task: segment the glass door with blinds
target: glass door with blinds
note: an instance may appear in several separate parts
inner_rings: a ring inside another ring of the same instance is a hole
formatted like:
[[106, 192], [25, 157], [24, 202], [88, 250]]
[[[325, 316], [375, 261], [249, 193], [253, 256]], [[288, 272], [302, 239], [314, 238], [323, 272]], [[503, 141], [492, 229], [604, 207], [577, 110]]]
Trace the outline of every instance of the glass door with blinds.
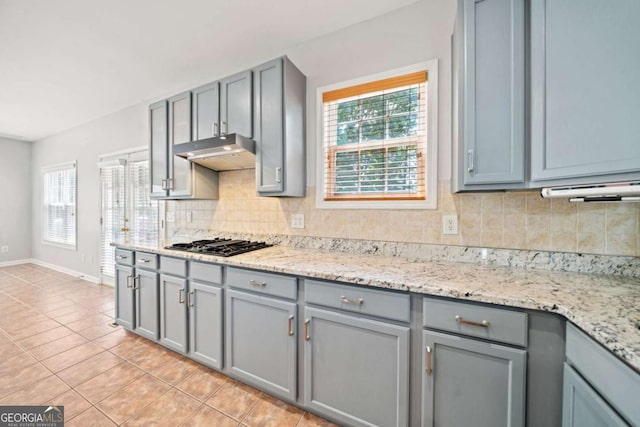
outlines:
[[115, 248], [111, 246], [111, 242], [127, 240], [143, 246], [156, 246], [158, 242], [159, 230], [159, 213], [158, 201], [150, 199], [149, 165], [148, 152], [145, 150], [111, 156], [104, 156], [99, 164], [100, 172], [101, 204], [101, 222], [100, 263], [101, 279], [103, 283], [112, 283], [115, 274], [114, 261], [114, 254]]

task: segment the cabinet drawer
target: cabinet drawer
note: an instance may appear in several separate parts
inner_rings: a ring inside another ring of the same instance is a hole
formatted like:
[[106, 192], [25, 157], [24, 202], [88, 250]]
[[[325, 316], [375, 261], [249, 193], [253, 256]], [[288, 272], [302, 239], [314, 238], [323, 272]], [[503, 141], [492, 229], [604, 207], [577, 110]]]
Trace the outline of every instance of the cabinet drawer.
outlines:
[[136, 268], [140, 268], [153, 270], [157, 270], [158, 266], [158, 257], [156, 254], [141, 252], [136, 252], [135, 257], [135, 264]]
[[406, 294], [372, 289], [328, 282], [312, 280], [305, 280], [305, 302], [375, 316], [406, 322], [410, 322], [410, 296]]
[[227, 284], [232, 287], [290, 299], [296, 299], [297, 295], [297, 285], [296, 278], [268, 273], [232, 268], [227, 268]]
[[161, 256], [160, 259], [160, 270], [164, 273], [172, 274], [177, 276], [186, 277], [186, 271], [187, 261], [183, 259]]
[[117, 264], [124, 265], [132, 266], [134, 262], [134, 260], [133, 251], [122, 249], [116, 248], [115, 253], [115, 261]]
[[212, 264], [196, 262], [190, 262], [190, 279], [195, 280], [218, 284], [222, 284], [222, 269], [220, 266]]
[[423, 298], [423, 323], [425, 327], [460, 333], [466, 335], [485, 338], [491, 340], [523, 346], [527, 346], [527, 314], [523, 312], [497, 308], [493, 308], [460, 302]]
[[631, 421], [631, 425], [640, 424], [640, 407], [637, 402], [640, 395], [640, 375], [622, 362], [607, 350], [595, 342], [572, 324], [567, 323], [566, 336], [566, 356], [569, 364], [573, 366], [619, 413]]

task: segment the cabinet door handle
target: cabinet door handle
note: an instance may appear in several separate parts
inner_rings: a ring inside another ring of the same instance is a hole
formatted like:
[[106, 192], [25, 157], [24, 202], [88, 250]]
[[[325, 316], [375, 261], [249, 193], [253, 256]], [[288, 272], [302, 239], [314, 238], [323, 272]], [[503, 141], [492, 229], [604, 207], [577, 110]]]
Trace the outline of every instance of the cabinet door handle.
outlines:
[[305, 340], [308, 341], [310, 340], [309, 329], [310, 319], [306, 319], [304, 323], [304, 328]]
[[188, 300], [187, 305], [191, 307], [194, 307], [193, 299], [194, 295], [194, 291], [190, 291], [187, 295]]
[[126, 277], [126, 287], [129, 288], [133, 288], [133, 286], [131, 282], [131, 278], [132, 280], [133, 276], [129, 275], [127, 276]]
[[277, 183], [281, 183], [281, 167], [276, 167], [275, 172], [275, 179]]
[[486, 321], [488, 320], [483, 320], [479, 322], [475, 321], [466, 320], [461, 317], [461, 316], [457, 315], [456, 314], [455, 319], [458, 324], [463, 324], [471, 326], [475, 326], [484, 328], [488, 328], [490, 326], [490, 322]]
[[427, 375], [431, 375], [433, 371], [432, 366], [432, 351], [431, 347], [427, 346], [426, 349], [426, 371]]
[[255, 286], [264, 287], [268, 284], [265, 282], [259, 282], [254, 280], [250, 280], [249, 284]]
[[293, 336], [294, 334], [292, 327], [293, 319], [294, 319], [294, 315], [290, 315], [288, 318], [288, 334], [289, 336]]
[[222, 125], [224, 126], [224, 132], [221, 132], [221, 136], [226, 135], [228, 132], [228, 125], [226, 121], [222, 121]]
[[166, 189], [169, 190], [174, 190], [174, 179], [172, 178], [170, 178], [166, 180], [168, 184]]
[[139, 282], [140, 284], [140, 275], [135, 275], [137, 276], [133, 277], [133, 289], [140, 289]]
[[182, 304], [185, 302], [184, 299], [184, 294], [183, 296], [184, 289], [180, 289], [179, 292], [179, 303]]
[[358, 300], [353, 300], [348, 298], [345, 296], [341, 296], [340, 298], [341, 302], [349, 304], [358, 305], [362, 305], [364, 302], [365, 301], [361, 298], [356, 299]]
[[219, 136], [218, 131], [218, 126], [219, 126], [217, 122], [214, 122], [213, 125], [213, 135], [214, 137]]
[[474, 151], [473, 149], [469, 149], [467, 152], [468, 160], [468, 166], [467, 171], [469, 172], [473, 172], [474, 170]]
[[161, 182], [161, 188], [162, 190], [166, 190], [168, 189], [167, 184], [167, 179], [162, 179]]

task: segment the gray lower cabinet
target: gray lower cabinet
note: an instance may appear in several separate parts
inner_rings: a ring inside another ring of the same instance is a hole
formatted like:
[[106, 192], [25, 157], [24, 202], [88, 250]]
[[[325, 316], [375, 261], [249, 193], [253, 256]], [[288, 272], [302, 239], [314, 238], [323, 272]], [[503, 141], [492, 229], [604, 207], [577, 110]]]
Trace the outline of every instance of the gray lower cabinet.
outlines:
[[222, 369], [222, 318], [223, 290], [219, 287], [204, 283], [197, 282], [192, 280], [189, 284], [189, 292], [187, 298], [189, 309], [189, 357], [213, 368]]
[[263, 389], [276, 396], [292, 401], [296, 399], [297, 364], [296, 333], [296, 303], [228, 289], [226, 293], [225, 365], [229, 374]]
[[115, 269], [115, 287], [116, 295], [115, 322], [127, 329], [133, 330], [135, 325], [134, 310], [134, 299], [133, 278], [134, 271], [133, 267], [116, 264]]
[[614, 426], [629, 426], [609, 405], [606, 401], [602, 399], [580, 375], [567, 364], [565, 364], [564, 377], [563, 419], [562, 424], [563, 427], [591, 427]]
[[518, 188], [525, 188], [525, 15], [525, 0], [459, 0], [455, 35], [456, 87], [457, 130], [454, 165], [454, 190]]
[[[640, 44], [640, 28], [636, 19], [640, 14], [640, 3], [636, 0], [623, 0], [612, 2], [593, 0], [570, 1], [562, 0], [531, 0], [531, 7], [531, 157], [531, 179], [541, 185], [550, 180], [564, 180], [596, 182], [638, 178], [640, 174], [640, 145], [637, 138], [640, 134], [639, 107], [640, 90], [636, 71], [640, 66], [638, 51]], [[586, 71], [591, 63], [593, 72]]]
[[525, 399], [526, 351], [476, 340], [430, 331], [423, 331], [423, 427], [445, 426], [506, 427], [523, 427], [525, 423]]
[[158, 293], [158, 289], [159, 273], [152, 271], [147, 271], [140, 269], [136, 269], [136, 273], [134, 285], [135, 301], [135, 323], [134, 332], [153, 340], [157, 341], [159, 337]]
[[187, 295], [187, 279], [161, 274], [160, 277], [160, 343], [178, 352], [187, 353], [188, 338], [187, 309], [186, 299]]
[[408, 426], [409, 400], [409, 327], [364, 318], [311, 307], [305, 307], [305, 338], [304, 368], [305, 406], [316, 412], [337, 420], [342, 424], [352, 426]]
[[306, 89], [306, 78], [286, 56], [259, 66], [253, 69], [254, 89], [254, 138], [256, 142], [256, 162], [257, 193], [262, 196], [291, 196], [304, 197], [306, 183], [305, 176], [305, 134], [304, 130]]

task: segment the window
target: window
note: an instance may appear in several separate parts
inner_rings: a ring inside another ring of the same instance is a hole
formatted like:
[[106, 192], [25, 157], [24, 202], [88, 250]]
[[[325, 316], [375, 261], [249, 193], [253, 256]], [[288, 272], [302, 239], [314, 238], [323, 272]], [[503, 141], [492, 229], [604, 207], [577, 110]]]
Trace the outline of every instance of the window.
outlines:
[[371, 208], [420, 208], [435, 207], [436, 195], [436, 154], [437, 142], [435, 134], [435, 98], [437, 71], [436, 61], [406, 69], [321, 89], [318, 94], [321, 104], [321, 131], [322, 147], [319, 159], [319, 182], [322, 186], [318, 194], [318, 207]]
[[42, 221], [42, 241], [46, 243], [76, 250], [76, 162], [42, 168], [43, 190]]
[[127, 239], [142, 245], [153, 246], [158, 245], [159, 229], [159, 220], [158, 201], [150, 199], [150, 178], [148, 154], [148, 150], [143, 150], [112, 155], [102, 156], [100, 164], [101, 210], [101, 235], [100, 262], [102, 282], [112, 282], [115, 274], [114, 263], [115, 248], [111, 246], [111, 242]]

